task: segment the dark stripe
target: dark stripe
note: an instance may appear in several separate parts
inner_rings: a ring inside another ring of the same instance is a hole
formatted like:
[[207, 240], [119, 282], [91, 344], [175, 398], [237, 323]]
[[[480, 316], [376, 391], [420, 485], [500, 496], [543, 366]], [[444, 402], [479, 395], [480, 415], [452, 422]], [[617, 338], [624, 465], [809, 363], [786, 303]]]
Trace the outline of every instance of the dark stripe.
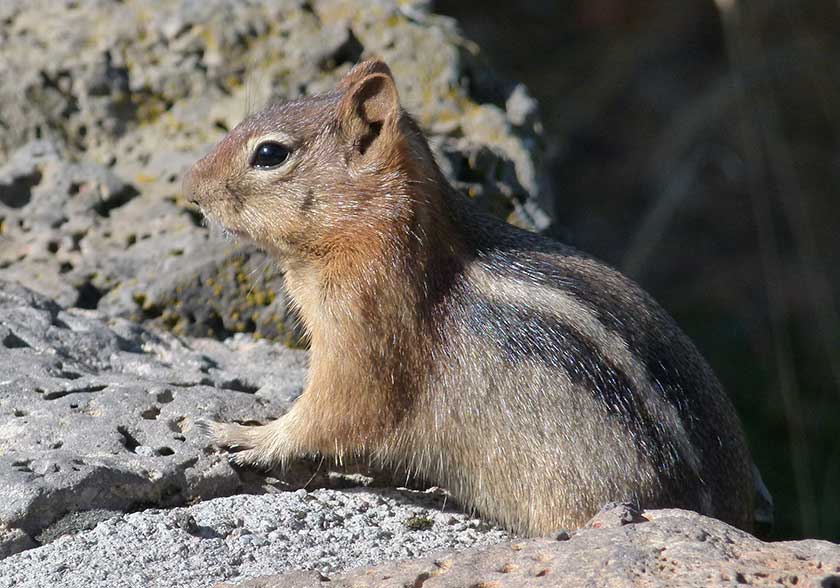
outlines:
[[[493, 275], [499, 275], [523, 282], [549, 287], [566, 292], [586, 308], [609, 330], [615, 333], [627, 342], [629, 350], [643, 365], [654, 389], [662, 399], [675, 408], [681, 419], [689, 427], [698, 417], [697, 407], [690, 402], [698, 394], [692, 392], [707, 383], [698, 365], [697, 353], [678, 330], [669, 316], [644, 292], [629, 280], [617, 274], [615, 278], [624, 281], [620, 290], [608, 287], [604, 279], [593, 272], [562, 264], [563, 257], [577, 257], [587, 259], [583, 254], [577, 255], [573, 250], [558, 246], [556, 261], [526, 251], [502, 250], [497, 249], [484, 252], [480, 257]], [[651, 314], [654, 320], [642, 320], [644, 314]], [[540, 248], [540, 253], [552, 253], [544, 250]], [[604, 267], [603, 272], [611, 271]]]
[[[697, 351], [664, 310], [633, 282], [589, 256], [570, 247], [513, 227], [493, 218], [471, 212], [460, 217], [460, 221], [469, 227], [470, 245], [477, 261], [491, 275], [521, 281], [526, 292], [529, 284], [536, 284], [567, 293], [589, 310], [605, 327], [625, 340], [631, 353], [644, 366], [654, 391], [664, 403], [674, 408], [689, 436], [689, 443], [699, 451], [704, 472], [707, 458], [702, 451], [716, 445], [708, 439], [709, 431], [703, 425], [719, 418], [715, 407], [720, 405], [722, 392]], [[604, 358], [590, 352], [592, 345], [575, 339], [565, 325], [566, 337], [559, 336], [564, 326], [554, 327], [555, 318], [545, 317], [531, 321], [519, 330], [519, 335], [538, 335], [552, 341], [552, 347], [571, 345], [569, 354], [555, 354], [554, 362], [583, 383], [610, 409], [621, 414], [638, 443], [648, 445], [639, 448], [640, 455], [647, 455], [663, 476], [664, 492], [671, 498], [661, 504], [699, 508], [701, 484], [675, 445], [676, 431], [663, 429], [663, 425], [654, 421], [639, 397], [647, 391], [638, 391]], [[534, 354], [544, 353], [533, 338], [514, 347], [520, 354], [532, 347]], [[511, 340], [518, 328], [509, 324], [509, 319], [491, 321], [495, 330], [509, 330]], [[580, 268], [580, 262], [588, 262], [596, 267]], [[513, 343], [495, 335], [500, 344]], [[574, 363], [569, 357], [580, 358]]]
[[648, 412], [642, 398], [644, 392], [637, 390], [630, 379], [585, 336], [556, 318], [510, 304], [491, 302], [479, 299], [469, 307], [467, 321], [469, 328], [483, 340], [491, 340], [498, 349], [501, 357], [510, 365], [518, 365], [527, 360], [538, 360], [552, 370], [563, 370], [572, 382], [589, 391], [600, 406], [604, 406], [609, 414], [621, 420], [638, 442], [640, 451], [661, 468], [667, 468], [676, 458], [668, 438]]

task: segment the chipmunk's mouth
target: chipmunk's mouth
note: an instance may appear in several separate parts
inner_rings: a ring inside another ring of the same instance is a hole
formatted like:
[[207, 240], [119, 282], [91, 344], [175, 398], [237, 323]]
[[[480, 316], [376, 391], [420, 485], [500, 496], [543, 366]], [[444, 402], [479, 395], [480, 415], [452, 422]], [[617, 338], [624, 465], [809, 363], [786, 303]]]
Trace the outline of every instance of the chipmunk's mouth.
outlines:
[[231, 242], [246, 241], [253, 241], [249, 234], [241, 230], [227, 226], [221, 222], [210, 213], [202, 208], [203, 218], [203, 225], [209, 228], [211, 235], [220, 235], [224, 239]]

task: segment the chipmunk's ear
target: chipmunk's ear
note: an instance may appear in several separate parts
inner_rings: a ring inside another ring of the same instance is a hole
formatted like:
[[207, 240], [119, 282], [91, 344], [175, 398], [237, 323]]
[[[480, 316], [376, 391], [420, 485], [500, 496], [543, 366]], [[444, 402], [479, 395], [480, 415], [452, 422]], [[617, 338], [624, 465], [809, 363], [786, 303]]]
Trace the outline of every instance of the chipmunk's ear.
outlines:
[[347, 90], [354, 84], [360, 81], [369, 75], [377, 73], [385, 75], [393, 80], [393, 76], [387, 64], [380, 59], [370, 59], [359, 63], [352, 68], [344, 77], [337, 87], [341, 90]]
[[339, 105], [338, 114], [342, 130], [348, 140], [359, 154], [364, 155], [370, 148], [381, 145], [395, 132], [400, 114], [400, 105], [396, 85], [388, 67], [382, 61], [366, 61], [352, 69], [339, 85], [339, 90], [344, 90], [344, 94]]

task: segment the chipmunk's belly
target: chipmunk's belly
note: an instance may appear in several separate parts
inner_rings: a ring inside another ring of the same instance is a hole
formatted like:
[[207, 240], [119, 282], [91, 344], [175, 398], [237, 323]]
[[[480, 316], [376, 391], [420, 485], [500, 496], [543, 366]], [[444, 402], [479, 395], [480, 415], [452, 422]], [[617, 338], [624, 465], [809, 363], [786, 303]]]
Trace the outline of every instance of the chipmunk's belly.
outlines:
[[637, 445], [642, 440], [635, 438], [624, 423], [593, 401], [591, 393], [573, 382], [564, 374], [527, 362], [517, 365], [486, 365], [465, 357], [460, 375], [450, 377], [451, 386], [446, 392], [430, 395], [436, 402], [419, 422], [414, 438], [419, 440], [413, 451], [415, 466], [427, 476], [452, 492], [465, 506], [477, 508], [481, 513], [523, 533], [536, 534], [580, 525], [607, 502], [615, 500], [649, 501], [658, 495], [661, 485], [657, 467]]

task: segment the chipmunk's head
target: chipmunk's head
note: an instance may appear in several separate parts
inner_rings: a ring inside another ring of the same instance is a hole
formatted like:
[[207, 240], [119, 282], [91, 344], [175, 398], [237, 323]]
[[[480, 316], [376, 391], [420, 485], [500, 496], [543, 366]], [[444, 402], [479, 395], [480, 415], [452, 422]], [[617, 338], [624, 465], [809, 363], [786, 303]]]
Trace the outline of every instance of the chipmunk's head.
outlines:
[[240, 123], [206, 156], [193, 166], [184, 183], [189, 198], [212, 220], [217, 221], [234, 234], [250, 237], [258, 244], [285, 257], [318, 255], [343, 243], [366, 238], [383, 223], [398, 216], [413, 176], [435, 177], [437, 168], [421, 133], [400, 106], [397, 90], [389, 68], [382, 61], [363, 62], [350, 71], [333, 92], [272, 105]]

